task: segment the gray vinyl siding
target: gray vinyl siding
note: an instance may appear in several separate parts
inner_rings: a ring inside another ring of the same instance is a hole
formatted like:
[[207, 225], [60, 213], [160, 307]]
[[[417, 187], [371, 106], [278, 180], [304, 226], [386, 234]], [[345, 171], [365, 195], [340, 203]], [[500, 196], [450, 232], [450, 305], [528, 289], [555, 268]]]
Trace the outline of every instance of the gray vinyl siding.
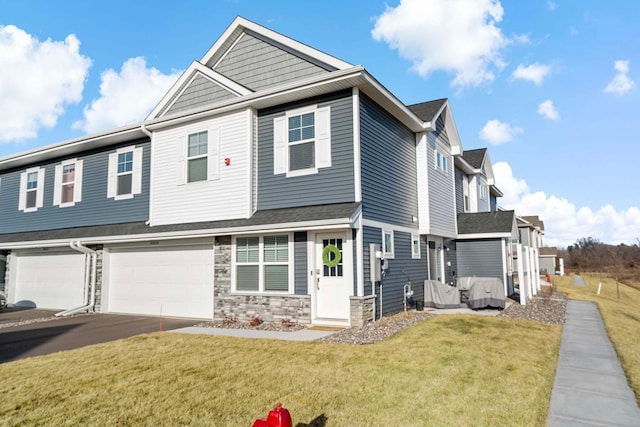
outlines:
[[428, 147], [427, 152], [427, 163], [429, 190], [429, 202], [430, 234], [448, 237], [456, 237], [456, 213], [454, 189], [454, 183], [451, 175], [455, 173], [453, 157], [447, 153], [448, 157], [448, 168], [446, 174], [435, 167], [435, 152], [438, 140], [450, 147], [449, 139], [447, 135], [442, 116], [440, 116], [436, 123], [436, 131], [427, 134]]
[[493, 212], [497, 211], [497, 199], [494, 195], [490, 195], [490, 211]]
[[[447, 249], [444, 253], [445, 271], [445, 283], [450, 284], [455, 284], [455, 278], [458, 272], [457, 269], [457, 248], [455, 240], [450, 240], [443, 243]], [[449, 262], [452, 265], [448, 265]]]
[[[389, 267], [382, 279], [382, 287], [383, 315], [389, 315], [402, 311], [404, 307], [403, 289], [409, 278], [412, 282], [413, 300], [423, 300], [423, 282], [428, 278], [427, 263], [427, 246], [423, 238], [421, 238], [421, 259], [411, 259], [411, 234], [398, 231], [394, 231], [394, 259], [388, 260]], [[382, 232], [379, 228], [364, 226], [363, 231], [364, 250], [363, 254], [365, 295], [371, 295], [371, 286], [369, 266], [370, 253], [369, 248], [369, 243], [382, 244]], [[380, 296], [378, 284], [376, 287], [377, 296], [376, 301], [376, 312], [379, 317]]]
[[[25, 213], [18, 210], [20, 183], [20, 176], [28, 167], [10, 171], [1, 175], [2, 190], [0, 194], [0, 234], [46, 230], [145, 221], [149, 219], [149, 189], [150, 145], [148, 140], [137, 140], [104, 149], [61, 158], [42, 164], [30, 165], [30, 167], [45, 167], [44, 197], [43, 207], [34, 212]], [[142, 192], [131, 199], [120, 200], [116, 201], [112, 198], [107, 198], [108, 164], [108, 156], [118, 148], [133, 145], [143, 148]], [[74, 206], [62, 208], [53, 205], [54, 175], [55, 166], [61, 162], [72, 158], [83, 160], [82, 193], [81, 201]]]
[[170, 114], [199, 107], [216, 102], [236, 97], [237, 96], [201, 75], [197, 75], [189, 85], [179, 96], [170, 108], [161, 114]]
[[456, 214], [464, 213], [464, 186], [463, 182], [465, 178], [465, 174], [459, 169], [455, 167], [455, 190], [456, 210]]
[[407, 128], [367, 97], [361, 94], [360, 101], [361, 184], [362, 190], [362, 204], [363, 218], [410, 227], [417, 226], [412, 221], [412, 216], [418, 216], [416, 156], [416, 147], [415, 134]]
[[[351, 91], [337, 93], [303, 102], [280, 106], [275, 109], [261, 110], [258, 114], [258, 210], [338, 203], [355, 201], [353, 138], [353, 117]], [[317, 104], [319, 108], [329, 105], [331, 109], [331, 167], [318, 169], [318, 174], [288, 177], [284, 174], [274, 175], [274, 146], [274, 118], [284, 115], [287, 110]]]
[[213, 69], [217, 72], [254, 91], [265, 89], [316, 75], [327, 73], [327, 70], [287, 51], [282, 48], [264, 40], [249, 32], [245, 32], [240, 40]]
[[294, 232], [294, 293], [297, 295], [308, 295], [307, 270], [308, 272], [307, 251], [307, 232]]
[[456, 253], [458, 268], [457, 277], [463, 277], [475, 276], [480, 277], [496, 277], [503, 281], [502, 251], [501, 239], [487, 239], [485, 240], [459, 240], [456, 245], [457, 249]]
[[[551, 257], [539, 257], [539, 262], [540, 274], [543, 275], [547, 274], [552, 275], [554, 275], [556, 270], [555, 265], [555, 258]], [[1, 262], [0, 260], [0, 273], [1, 271]]]

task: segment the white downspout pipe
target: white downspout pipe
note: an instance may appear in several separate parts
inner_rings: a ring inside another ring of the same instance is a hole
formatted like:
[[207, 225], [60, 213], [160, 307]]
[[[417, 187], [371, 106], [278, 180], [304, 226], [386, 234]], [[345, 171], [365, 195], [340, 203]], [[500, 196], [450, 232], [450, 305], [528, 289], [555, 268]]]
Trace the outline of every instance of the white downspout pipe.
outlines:
[[[150, 183], [149, 216], [148, 220], [145, 223], [146, 226], [150, 225], [152, 214], [153, 204], [151, 199], [153, 192], [153, 185], [154, 181], [153, 176], [153, 172], [154, 168], [150, 166]], [[146, 135], [150, 138], [151, 160], [152, 165], [153, 163], [153, 133], [148, 130], [143, 123], [141, 123], [140, 130]]]
[[[88, 296], [85, 305], [60, 312], [55, 314], [56, 317], [63, 317], [72, 315], [81, 312], [91, 310], [95, 305], [95, 291], [96, 283], [97, 261], [97, 252], [84, 246], [78, 241], [74, 242], [70, 242], [70, 247], [75, 250], [89, 256], [91, 268], [90, 273], [85, 262], [85, 294]], [[88, 290], [89, 285], [90, 287], [90, 297]], [[91, 274], [90, 281], [89, 278], [89, 274]]]

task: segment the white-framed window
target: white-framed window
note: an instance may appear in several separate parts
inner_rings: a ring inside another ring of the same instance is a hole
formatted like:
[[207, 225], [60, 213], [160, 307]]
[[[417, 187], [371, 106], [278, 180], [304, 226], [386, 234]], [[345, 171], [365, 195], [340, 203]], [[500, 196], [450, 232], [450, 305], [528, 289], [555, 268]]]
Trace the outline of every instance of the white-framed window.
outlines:
[[481, 182], [479, 187], [480, 199], [483, 200], [487, 200], [488, 194], [488, 190], [487, 185], [483, 182]]
[[199, 185], [204, 182], [220, 179], [220, 128], [211, 128], [209, 129], [202, 129], [182, 135], [178, 140], [177, 149], [178, 167], [177, 171], [178, 185], [192, 184]]
[[34, 212], [43, 207], [44, 195], [44, 190], [45, 168], [35, 167], [28, 169], [20, 175], [19, 210], [25, 212]]
[[234, 291], [239, 292], [266, 293], [293, 293], [292, 261], [293, 251], [292, 245], [294, 240], [287, 234], [280, 235], [254, 236], [243, 236], [235, 237], [232, 258]]
[[469, 181], [467, 176], [463, 176], [463, 199], [464, 207], [463, 205], [464, 212], [469, 212], [470, 210], [470, 202], [469, 185]]
[[393, 230], [382, 230], [382, 247], [383, 257], [386, 259], [394, 259], [394, 234]]
[[330, 106], [319, 108], [315, 105], [294, 110], [287, 111], [285, 115], [274, 119], [274, 174], [284, 174], [288, 177], [318, 173], [318, 169], [331, 166], [331, 122]]
[[435, 150], [435, 167], [436, 169], [442, 171], [440, 172], [446, 173], [448, 169], [448, 163], [447, 158], [441, 151], [437, 150]]
[[75, 159], [66, 160], [55, 166], [54, 175], [54, 186], [53, 205], [63, 208], [72, 206], [81, 201], [82, 193], [83, 160]]
[[189, 134], [187, 138], [187, 181], [188, 183], [208, 180], [207, 179], [208, 147], [208, 132], [205, 131]]
[[117, 150], [109, 155], [108, 176], [108, 184], [107, 197], [112, 198], [116, 200], [129, 199], [142, 192], [142, 167], [143, 147], [128, 146]]
[[411, 241], [412, 259], [419, 259], [421, 258], [420, 237], [420, 236], [416, 234], [412, 234], [411, 237]]

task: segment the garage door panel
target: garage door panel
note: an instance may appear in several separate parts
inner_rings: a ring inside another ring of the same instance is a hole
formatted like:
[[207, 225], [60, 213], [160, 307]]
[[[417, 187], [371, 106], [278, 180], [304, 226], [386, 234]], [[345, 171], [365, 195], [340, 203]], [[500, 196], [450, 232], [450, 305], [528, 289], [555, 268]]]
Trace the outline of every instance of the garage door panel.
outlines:
[[212, 319], [213, 315], [213, 251], [211, 245], [200, 246], [146, 249], [113, 250], [110, 256], [108, 310], [113, 312], [200, 318]]
[[77, 307], [84, 303], [85, 255], [78, 253], [53, 253], [51, 254], [16, 254], [16, 267], [14, 287], [12, 302], [19, 306], [24, 306], [53, 309], [67, 309]]

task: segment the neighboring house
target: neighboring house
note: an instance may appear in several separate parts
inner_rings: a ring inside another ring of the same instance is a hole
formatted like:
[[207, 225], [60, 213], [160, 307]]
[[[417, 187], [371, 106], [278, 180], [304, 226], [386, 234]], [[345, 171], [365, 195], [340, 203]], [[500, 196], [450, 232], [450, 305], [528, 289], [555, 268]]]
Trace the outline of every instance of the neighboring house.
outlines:
[[558, 265], [557, 258], [558, 252], [556, 247], [539, 247], [539, 266], [541, 275], [555, 275], [557, 270], [558, 270], [557, 265]]
[[[291, 319], [304, 323], [335, 325], [360, 324], [373, 318], [375, 309], [387, 315], [403, 309], [405, 283], [415, 283], [415, 298], [422, 298], [422, 281], [428, 278], [429, 242], [442, 237], [455, 237], [455, 217], [422, 225], [420, 219], [430, 217], [420, 210], [418, 194], [433, 170], [438, 167], [434, 146], [451, 162], [459, 144], [447, 102], [443, 102], [427, 121], [409, 109], [360, 66], [354, 66], [242, 18], [236, 18], [201, 60], [193, 62], [145, 121], [0, 159], [0, 251], [7, 256], [7, 291], [9, 303], [56, 309], [78, 308], [109, 312], [211, 319], [229, 317], [248, 319], [256, 314], [265, 320]], [[370, 244], [378, 245], [386, 267], [381, 284], [371, 282], [370, 269]], [[453, 183], [453, 170], [436, 172]]]
[[517, 217], [518, 231], [518, 243], [514, 249], [514, 259], [513, 268], [518, 273], [519, 281], [519, 286], [522, 297], [525, 299], [537, 294], [540, 289], [540, 278], [539, 249], [542, 245], [542, 237], [544, 233], [544, 223], [536, 216], [524, 216], [522, 217]]
[[[497, 197], [501, 197], [502, 193], [496, 186], [491, 162], [487, 148], [471, 150], [465, 150], [462, 155], [455, 158], [455, 206], [458, 232], [457, 240], [449, 244], [450, 263], [455, 266], [453, 275], [447, 278], [447, 283], [455, 283], [455, 276], [499, 277], [507, 287], [506, 295], [510, 295], [513, 282], [509, 269], [503, 267], [505, 257], [501, 248], [503, 236], [495, 236], [495, 233], [511, 233], [511, 219], [507, 214], [483, 215], [477, 214], [497, 211]], [[492, 234], [491, 241], [485, 240], [487, 233]], [[458, 257], [458, 248], [463, 252]], [[510, 250], [504, 252], [510, 257]], [[475, 234], [483, 236], [479, 238]]]
[[435, 123], [435, 131], [419, 134], [417, 142], [419, 219], [420, 233], [426, 241], [428, 250], [427, 254], [429, 279], [447, 283], [452, 281], [452, 276], [455, 272], [454, 260], [455, 240], [457, 233], [454, 176], [454, 158], [462, 154], [462, 148], [451, 110], [447, 98], [413, 105], [408, 108], [427, 123]]

